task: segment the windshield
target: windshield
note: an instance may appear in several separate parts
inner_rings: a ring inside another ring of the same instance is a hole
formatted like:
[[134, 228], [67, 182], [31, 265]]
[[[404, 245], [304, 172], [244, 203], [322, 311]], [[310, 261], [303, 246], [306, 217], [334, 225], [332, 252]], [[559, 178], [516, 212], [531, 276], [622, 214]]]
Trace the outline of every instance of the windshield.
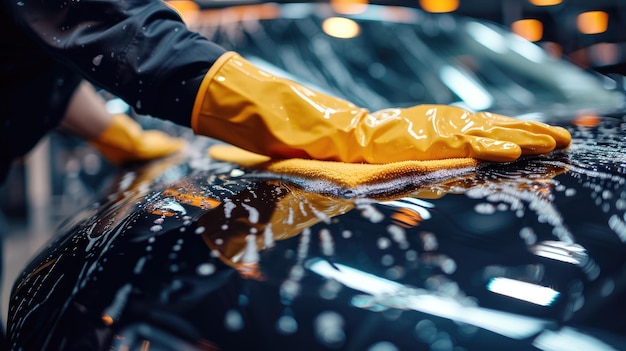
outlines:
[[235, 50], [265, 69], [315, 87], [325, 92], [343, 97], [358, 105], [374, 110], [390, 107], [405, 107], [423, 103], [454, 104], [476, 111], [487, 110], [513, 116], [538, 112], [569, 115], [581, 110], [594, 110], [599, 112], [612, 112], [622, 107], [623, 99], [622, 94], [605, 89], [598, 78], [566, 62], [552, 58], [537, 46], [493, 24], [451, 15], [430, 15], [414, 9], [370, 5], [360, 14], [340, 16], [352, 20], [357, 33], [349, 37], [334, 37], [327, 20], [337, 16], [328, 6], [304, 4], [277, 5], [277, 12], [260, 17], [254, 8], [249, 14], [230, 15], [204, 24], [200, 31], [228, 49]]

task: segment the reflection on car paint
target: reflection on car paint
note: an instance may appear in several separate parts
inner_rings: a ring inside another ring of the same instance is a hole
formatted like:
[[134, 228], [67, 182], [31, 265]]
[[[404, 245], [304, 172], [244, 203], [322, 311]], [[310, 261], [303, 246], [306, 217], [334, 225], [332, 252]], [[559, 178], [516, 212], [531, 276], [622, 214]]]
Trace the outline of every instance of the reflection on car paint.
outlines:
[[[15, 284], [10, 304], [8, 334], [15, 349], [210, 350], [268, 349], [273, 350], [452, 350], [563, 350], [575, 345], [584, 351], [624, 349], [626, 269], [626, 149], [624, 120], [593, 116], [577, 119], [570, 129], [574, 138], [569, 150], [506, 164], [484, 164], [474, 172], [441, 174], [418, 184], [382, 183], [375, 194], [280, 176], [259, 173], [197, 155], [173, 157], [122, 171], [108, 195], [79, 213], [59, 229], [59, 237], [34, 258]], [[566, 84], [542, 83], [532, 65], [522, 74], [506, 65], [511, 55], [472, 55], [460, 49], [481, 50], [468, 37], [477, 32], [456, 33], [462, 23], [477, 29], [474, 22], [457, 22], [450, 16], [441, 17], [444, 29], [430, 17], [412, 17], [399, 27], [383, 22], [395, 35], [389, 36], [376, 21], [359, 19], [364, 35], [353, 40], [325, 41], [316, 16], [289, 6], [291, 16], [272, 22], [266, 20], [280, 15], [275, 5], [239, 13], [227, 12], [223, 21], [212, 18], [200, 30], [229, 48], [242, 52], [259, 66], [290, 71], [372, 110], [393, 105], [459, 102], [457, 81], [440, 81], [436, 74], [449, 68], [481, 80], [493, 108], [504, 114], [546, 111], [570, 118], [568, 105], [615, 108], [617, 95], [607, 91], [585, 92], [582, 84], [571, 84], [578, 73], [554, 75]], [[379, 63], [381, 51], [394, 61], [387, 66]], [[206, 140], [197, 138], [191, 144], [203, 152]], [[417, 14], [403, 9], [389, 18]], [[368, 11], [372, 18], [391, 13]], [[277, 37], [290, 44], [277, 48]], [[558, 87], [569, 88], [572, 98]]]
[[[624, 328], [617, 318], [597, 314], [605, 301], [616, 308], [624, 287], [624, 233], [622, 228], [626, 197], [622, 140], [624, 125], [609, 119], [596, 129], [573, 128], [574, 142], [569, 150], [504, 165], [484, 164], [474, 173], [434, 182], [391, 197], [345, 198], [307, 191], [283, 177], [256, 179], [256, 171], [218, 164], [213, 165], [174, 158], [121, 174], [119, 190], [88, 209], [25, 270], [14, 289], [10, 307], [9, 334], [15, 346], [54, 351], [59, 345], [88, 344], [95, 349], [111, 344], [117, 349], [161, 346], [170, 349], [239, 349], [261, 343], [275, 349], [292, 349], [306, 344], [308, 349], [337, 349], [356, 344], [358, 349], [390, 348], [481, 349], [485, 338], [496, 338], [501, 345], [526, 345], [521, 349], [548, 348], [566, 339], [587, 342], [591, 350], [618, 349], [621, 338], [598, 339], [591, 330], [601, 327], [619, 336]], [[578, 207], [579, 202], [594, 206]]]

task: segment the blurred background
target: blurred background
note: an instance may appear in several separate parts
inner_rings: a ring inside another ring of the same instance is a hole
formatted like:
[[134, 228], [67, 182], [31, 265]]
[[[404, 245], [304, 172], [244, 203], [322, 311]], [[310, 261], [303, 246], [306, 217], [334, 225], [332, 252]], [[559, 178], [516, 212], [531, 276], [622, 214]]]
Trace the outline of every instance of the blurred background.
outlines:
[[[54, 132], [46, 138], [29, 154], [15, 163], [7, 180], [0, 188], [0, 206], [2, 227], [4, 260], [2, 292], [2, 316], [6, 315], [6, 307], [12, 282], [28, 260], [34, 254], [53, 237], [55, 230], [61, 221], [93, 201], [96, 195], [108, 185], [107, 181], [116, 173], [116, 167], [110, 164], [86, 143], [72, 136]], [[618, 84], [619, 89], [624, 90], [624, 76], [626, 72], [626, 1], [618, 0], [390, 0], [376, 3], [413, 7], [435, 14], [446, 14], [450, 13], [484, 19], [505, 26], [515, 33], [539, 45], [551, 55], [571, 62], [583, 69], [608, 76]], [[232, 0], [223, 1], [199, 0], [195, 2], [177, 0], [170, 2], [189, 19], [203, 11], [212, 11], [217, 7], [237, 3]], [[144, 116], [135, 116], [146, 127], [175, 128], [169, 124]], [[339, 7], [348, 4], [366, 5], [368, 0], [336, 0], [335, 4]], [[107, 96], [116, 109], [129, 107], [114, 97]]]
[[585, 69], [592, 69], [607, 73], [626, 74], [626, 2], [617, 0], [454, 0], [419, 0], [419, 6], [426, 11], [452, 11], [473, 17], [485, 19], [502, 24], [515, 33], [539, 45], [555, 56], [569, 60]]

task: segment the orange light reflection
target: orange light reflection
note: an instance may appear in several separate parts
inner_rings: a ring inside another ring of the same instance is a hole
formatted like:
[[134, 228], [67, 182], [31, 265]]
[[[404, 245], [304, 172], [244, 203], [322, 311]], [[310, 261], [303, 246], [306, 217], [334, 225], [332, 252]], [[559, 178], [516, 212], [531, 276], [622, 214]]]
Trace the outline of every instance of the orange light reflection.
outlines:
[[338, 13], [343, 14], [356, 14], [363, 13], [366, 9], [368, 4], [368, 0], [330, 0], [331, 7]]
[[573, 125], [581, 127], [594, 127], [599, 125], [601, 120], [599, 116], [592, 114], [584, 114], [576, 117], [572, 122]]
[[112, 317], [106, 314], [104, 316], [103, 314], [101, 318], [103, 322], [106, 326], [110, 326], [112, 325], [114, 321]]
[[342, 17], [332, 17], [323, 21], [322, 26], [323, 31], [328, 35], [333, 37], [346, 39], [356, 37], [360, 32], [360, 26], [354, 21], [350, 19]]
[[511, 26], [511, 30], [518, 35], [528, 40], [533, 42], [541, 40], [543, 36], [543, 23], [536, 19], [523, 19], [514, 22]]
[[408, 228], [416, 226], [423, 221], [422, 217], [418, 213], [407, 208], [399, 208], [398, 211], [392, 214], [391, 217], [396, 223], [405, 228]]
[[553, 6], [562, 3], [562, 0], [529, 0], [529, 1], [532, 5], [539, 6]]
[[580, 32], [584, 34], [595, 34], [602, 33], [606, 31], [608, 27], [608, 13], [601, 11], [590, 11], [579, 14], [577, 18], [577, 27]]
[[419, 3], [423, 10], [433, 13], [443, 13], [452, 12], [458, 9], [459, 5], [459, 0], [420, 0]]
[[173, 197], [177, 199], [181, 203], [204, 209], [208, 209], [215, 208], [222, 203], [217, 199], [212, 198], [203, 196], [198, 194], [188, 193], [182, 193], [177, 190], [172, 188], [169, 188], [163, 191], [163, 195], [167, 197]]
[[176, 11], [177, 11], [183, 20], [187, 25], [192, 25], [194, 24], [199, 13], [200, 9], [199, 5], [195, 2], [190, 0], [170, 0], [165, 2]]

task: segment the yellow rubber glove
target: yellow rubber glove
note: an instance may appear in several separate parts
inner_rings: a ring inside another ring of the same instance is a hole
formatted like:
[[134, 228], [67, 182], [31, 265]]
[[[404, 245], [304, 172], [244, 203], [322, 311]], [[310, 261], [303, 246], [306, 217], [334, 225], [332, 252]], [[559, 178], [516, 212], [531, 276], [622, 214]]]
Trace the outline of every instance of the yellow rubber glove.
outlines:
[[119, 165], [130, 162], [139, 161], [144, 161], [166, 156], [180, 150], [184, 147], [185, 143], [182, 139], [173, 138], [163, 132], [155, 130], [143, 130], [141, 126], [132, 118], [124, 114], [116, 114], [107, 129], [94, 139], [90, 140], [90, 144], [97, 148], [104, 157], [113, 164]]
[[216, 138], [256, 153], [276, 158], [306, 158], [357, 163], [385, 163], [408, 160], [426, 160], [468, 157], [497, 162], [512, 161], [522, 155], [541, 154], [570, 145], [571, 137], [567, 130], [542, 123], [524, 121], [489, 113], [471, 113], [459, 108], [442, 105], [420, 105], [405, 109], [388, 109], [372, 113], [347, 101], [314, 91], [295, 82], [277, 77], [258, 68], [234, 52], [228, 52], [219, 58], [203, 80], [193, 110], [191, 124], [196, 133]]

